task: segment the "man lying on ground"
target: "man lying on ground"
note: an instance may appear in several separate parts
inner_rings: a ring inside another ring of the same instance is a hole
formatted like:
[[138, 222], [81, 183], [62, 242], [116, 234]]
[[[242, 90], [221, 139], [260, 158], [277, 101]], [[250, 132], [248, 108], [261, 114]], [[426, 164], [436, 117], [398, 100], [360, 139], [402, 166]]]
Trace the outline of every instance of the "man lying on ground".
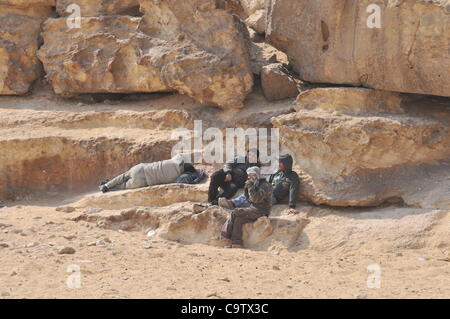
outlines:
[[259, 151], [256, 149], [252, 149], [247, 152], [247, 157], [236, 157], [231, 161], [226, 163], [224, 167], [213, 174], [210, 182], [208, 196], [208, 203], [212, 205], [218, 205], [219, 191], [219, 187], [223, 189], [223, 194], [219, 196], [229, 199], [233, 197], [240, 188], [243, 188], [247, 178], [246, 170], [251, 167], [254, 166], [260, 167], [259, 158]]
[[262, 216], [270, 216], [272, 192], [272, 187], [265, 178], [260, 178], [260, 167], [251, 167], [246, 172], [248, 176], [248, 180], [245, 184], [245, 196], [250, 206], [245, 208], [237, 208], [233, 209], [229, 218], [223, 226], [221, 234], [224, 237], [231, 240], [231, 248], [242, 248], [242, 227], [244, 224], [253, 222]]
[[179, 154], [171, 159], [152, 163], [142, 163], [135, 166], [126, 172], [108, 181], [102, 182], [99, 189], [104, 193], [110, 191], [130, 189], [133, 189], [157, 185], [174, 183], [180, 175], [186, 172], [196, 172], [196, 170], [192, 164], [185, 163], [184, 159], [182, 154]]
[[[269, 181], [272, 185], [273, 189], [272, 200], [272, 205], [278, 204], [287, 198], [289, 199], [290, 214], [295, 214], [299, 212], [295, 210], [299, 188], [299, 176], [292, 170], [293, 160], [291, 155], [287, 154], [280, 157], [279, 162], [279, 170], [270, 176]], [[242, 195], [232, 200], [221, 197], [218, 202], [220, 207], [229, 209], [240, 208], [245, 208], [251, 206], [246, 195]]]

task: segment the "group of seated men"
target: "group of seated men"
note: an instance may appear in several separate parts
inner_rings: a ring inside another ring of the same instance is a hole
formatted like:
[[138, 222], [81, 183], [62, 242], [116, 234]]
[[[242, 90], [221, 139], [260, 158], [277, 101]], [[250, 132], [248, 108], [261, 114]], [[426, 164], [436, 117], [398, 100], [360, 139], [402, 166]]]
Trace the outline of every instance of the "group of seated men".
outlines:
[[[277, 204], [288, 198], [290, 213], [298, 213], [295, 209], [299, 187], [299, 176], [292, 170], [293, 162], [292, 156], [288, 154], [280, 157], [279, 162], [279, 169], [267, 179], [261, 176], [259, 157], [259, 150], [253, 149], [248, 151], [245, 157], [237, 157], [226, 163], [224, 167], [214, 173], [211, 177], [208, 194], [208, 203], [205, 207], [216, 205], [229, 209], [231, 213], [227, 221], [223, 226], [221, 236], [231, 240], [230, 248], [242, 248], [242, 225], [252, 222], [263, 216], [269, 216], [272, 205]], [[171, 159], [152, 163], [141, 163], [111, 180], [103, 181], [99, 188], [103, 192], [114, 190], [132, 189], [156, 185], [178, 182], [189, 183], [196, 183], [204, 177], [204, 171], [199, 171], [191, 164], [185, 163], [183, 155], [179, 154]], [[244, 188], [244, 194], [235, 198], [235, 196], [240, 188]]]

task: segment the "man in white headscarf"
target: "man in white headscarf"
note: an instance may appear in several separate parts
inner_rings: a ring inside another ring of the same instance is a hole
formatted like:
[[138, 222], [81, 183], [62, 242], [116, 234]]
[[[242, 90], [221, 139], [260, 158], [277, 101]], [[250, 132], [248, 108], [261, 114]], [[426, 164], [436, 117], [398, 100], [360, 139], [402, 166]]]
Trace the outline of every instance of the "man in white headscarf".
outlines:
[[245, 185], [245, 196], [250, 204], [250, 206], [245, 208], [239, 208], [233, 209], [230, 216], [227, 221], [223, 226], [221, 236], [231, 240], [231, 248], [242, 248], [242, 228], [244, 224], [254, 222], [259, 218], [265, 216], [269, 216], [272, 203], [272, 187], [265, 178], [260, 178], [260, 167], [250, 167], [247, 171], [248, 179]]

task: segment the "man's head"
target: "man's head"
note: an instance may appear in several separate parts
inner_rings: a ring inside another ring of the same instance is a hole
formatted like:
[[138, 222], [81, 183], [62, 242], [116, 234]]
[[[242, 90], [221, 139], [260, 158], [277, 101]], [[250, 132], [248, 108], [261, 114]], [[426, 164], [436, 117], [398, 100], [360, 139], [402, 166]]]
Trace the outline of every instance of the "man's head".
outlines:
[[254, 164], [258, 163], [259, 157], [259, 150], [255, 148], [253, 149], [248, 150], [247, 157], [249, 163], [254, 163]]
[[291, 155], [287, 154], [280, 156], [279, 161], [279, 168], [281, 171], [285, 171], [292, 170], [293, 163], [293, 159]]
[[259, 180], [261, 172], [260, 173], [260, 168], [256, 166], [255, 166], [247, 169], [247, 173], [248, 179], [257, 180]]

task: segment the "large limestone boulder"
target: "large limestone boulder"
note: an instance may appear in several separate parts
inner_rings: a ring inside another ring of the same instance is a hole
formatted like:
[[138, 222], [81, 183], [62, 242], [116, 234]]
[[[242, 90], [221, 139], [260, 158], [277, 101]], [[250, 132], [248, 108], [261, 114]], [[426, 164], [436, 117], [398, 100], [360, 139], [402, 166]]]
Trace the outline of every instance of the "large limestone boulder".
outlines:
[[281, 63], [275, 63], [263, 67], [261, 74], [261, 82], [264, 95], [267, 100], [271, 101], [280, 100], [288, 98], [296, 97], [299, 93], [298, 85], [296, 81], [283, 66]]
[[42, 67], [40, 62], [36, 55], [36, 52], [39, 46], [39, 38], [40, 28], [42, 21], [51, 15], [51, 1], [34, 1], [30, 3], [23, 1], [11, 1], [0, 1], [0, 95], [4, 94], [13, 95], [23, 94], [28, 92], [32, 83], [42, 74]]
[[253, 82], [244, 30], [245, 26], [235, 17], [223, 10], [216, 8], [215, 2], [211, 0], [205, 1], [193, 0], [181, 2], [172, 0], [158, 1], [142, 1], [141, 6], [144, 17], [117, 16], [81, 17], [81, 28], [68, 28], [65, 19], [50, 19], [45, 23], [43, 32], [44, 44], [39, 51], [39, 57], [44, 64], [48, 79], [57, 94], [100, 93], [104, 92], [119, 93], [174, 91], [189, 95], [203, 103], [215, 104], [224, 108], [241, 108], [247, 95], [252, 90]]
[[302, 187], [303, 196], [315, 203], [337, 206], [368, 206], [377, 205], [387, 201], [403, 202], [412, 206], [428, 208], [445, 208], [449, 206], [450, 190], [450, 166], [447, 162], [450, 158], [450, 117], [443, 101], [407, 101], [402, 103], [399, 94], [366, 89], [348, 88], [327, 88], [308, 91], [298, 96], [296, 108], [297, 112], [275, 118], [271, 122], [280, 129], [281, 142], [294, 155], [297, 165], [304, 173]]
[[[268, 6], [267, 39], [278, 48], [287, 53], [295, 69], [304, 80], [312, 82], [348, 84], [384, 90], [450, 96], [450, 58], [448, 52], [448, 31], [450, 27], [450, 17], [447, 0], [432, 1], [412, 0], [399, 1], [395, 0], [375, 2], [371, 0], [352, 1], [332, 0], [308, 0], [302, 1], [280, 0], [270, 0]], [[374, 2], [380, 9], [380, 28], [371, 26], [377, 26], [376, 13], [373, 8]]]

